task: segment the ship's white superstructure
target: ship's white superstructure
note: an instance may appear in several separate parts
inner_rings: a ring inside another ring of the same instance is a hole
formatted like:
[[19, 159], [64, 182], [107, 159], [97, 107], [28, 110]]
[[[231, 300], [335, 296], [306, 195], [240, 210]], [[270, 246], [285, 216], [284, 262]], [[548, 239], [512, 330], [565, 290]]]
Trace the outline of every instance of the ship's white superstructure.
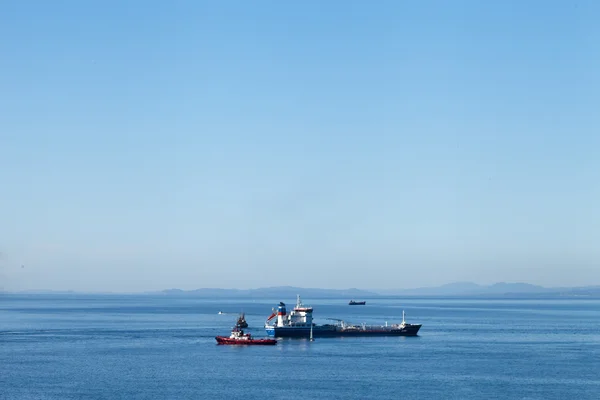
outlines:
[[309, 328], [312, 324], [313, 318], [312, 316], [313, 308], [303, 304], [299, 295], [297, 295], [297, 301], [296, 305], [288, 315], [284, 302], [280, 302], [277, 310], [273, 310], [273, 314], [267, 319], [267, 323], [276, 316], [277, 318], [274, 327], [304, 327]]

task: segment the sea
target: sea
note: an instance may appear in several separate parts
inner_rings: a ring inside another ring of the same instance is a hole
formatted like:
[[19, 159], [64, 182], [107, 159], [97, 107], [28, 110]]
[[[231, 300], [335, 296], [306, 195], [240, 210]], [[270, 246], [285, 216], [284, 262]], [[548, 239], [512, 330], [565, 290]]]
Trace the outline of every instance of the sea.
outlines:
[[0, 399], [20, 400], [117, 399], [381, 399], [600, 399], [600, 299], [497, 299], [475, 298], [372, 298], [363, 306], [348, 306], [348, 299], [303, 298], [304, 303], [314, 307], [315, 323], [332, 323], [327, 318], [339, 318], [351, 323], [381, 324], [399, 322], [405, 309], [407, 322], [423, 324], [418, 337], [317, 338], [312, 342], [306, 339], [281, 339], [276, 346], [221, 346], [216, 344], [215, 335], [228, 335], [240, 312], [244, 312], [249, 325], [248, 331], [257, 337], [265, 336], [264, 321], [281, 300], [292, 307], [296, 299], [213, 299], [159, 295], [32, 295], [2, 294], [0, 298]]

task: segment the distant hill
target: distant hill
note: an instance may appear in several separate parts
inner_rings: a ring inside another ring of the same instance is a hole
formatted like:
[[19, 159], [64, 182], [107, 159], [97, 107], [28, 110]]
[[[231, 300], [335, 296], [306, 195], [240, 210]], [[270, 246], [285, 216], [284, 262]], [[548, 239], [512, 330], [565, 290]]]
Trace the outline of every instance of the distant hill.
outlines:
[[428, 287], [413, 289], [377, 291], [382, 295], [405, 296], [450, 296], [473, 297], [487, 296], [488, 297], [511, 297], [528, 298], [551, 297], [589, 297], [600, 298], [600, 286], [576, 287], [551, 287], [551, 288], [525, 283], [508, 283], [502, 282], [489, 285], [480, 285], [469, 282], [457, 282], [435, 287]]
[[288, 286], [270, 287], [244, 290], [236, 289], [221, 289], [205, 288], [186, 291], [178, 289], [171, 289], [160, 292], [166, 295], [181, 296], [189, 296], [219, 298], [225, 297], [292, 299], [298, 294], [306, 298], [339, 298], [358, 299], [373, 298], [383, 296], [450, 296], [473, 297], [487, 296], [500, 297], [522, 297], [537, 298], [541, 296], [548, 297], [600, 297], [600, 286], [551, 288], [525, 283], [510, 283], [502, 282], [489, 285], [481, 285], [470, 282], [456, 282], [434, 287], [427, 287], [410, 289], [372, 290], [362, 290], [354, 288], [346, 289], [336, 289], [304, 288]]
[[494, 284], [489, 286], [476, 284], [471, 282], [456, 282], [434, 287], [427, 287], [411, 289], [406, 289], [379, 291], [379, 293], [387, 295], [430, 296], [462, 296], [493, 295], [516, 294], [549, 293], [556, 290], [526, 283], [507, 283], [503, 282]]
[[499, 294], [516, 293], [547, 293], [553, 290], [548, 288], [536, 285], [525, 283], [508, 283], [502, 282], [487, 286], [487, 293]]
[[586, 287], [563, 288], [559, 291], [555, 293], [560, 296], [583, 297], [596, 297], [600, 298], [600, 286], [590, 286]]
[[294, 299], [299, 293], [302, 297], [321, 298], [359, 298], [376, 297], [380, 295], [370, 291], [360, 290], [355, 288], [345, 289], [302, 288], [289, 286], [281, 286], [279, 287], [272, 287], [253, 289], [223, 289], [203, 288], [186, 291], [178, 289], [170, 289], [160, 292], [167, 295], [180, 296], [211, 297], [230, 297], [261, 298]]
[[[502, 282], [489, 285], [481, 285], [470, 282], [456, 282], [434, 287], [427, 287], [410, 289], [370, 290], [363, 290], [355, 288], [341, 289], [305, 288], [286, 286], [269, 287], [253, 289], [239, 289], [201, 288], [193, 290], [169, 289], [157, 292], [136, 293], [138, 294], [176, 296], [191, 296], [203, 298], [263, 298], [279, 299], [283, 301], [295, 299], [297, 293], [304, 298], [320, 298], [353, 299], [357, 300], [387, 296], [425, 296], [438, 297], [449, 296], [472, 297], [514, 297], [518, 298], [565, 297], [581, 297], [600, 298], [600, 286], [574, 287], [560, 287], [550, 288], [524, 283], [510, 283]], [[70, 291], [31, 290], [18, 292], [22, 294], [42, 295], [109, 294], [117, 295], [125, 293], [85, 293]], [[0, 294], [10, 294], [10, 292], [0, 290]]]

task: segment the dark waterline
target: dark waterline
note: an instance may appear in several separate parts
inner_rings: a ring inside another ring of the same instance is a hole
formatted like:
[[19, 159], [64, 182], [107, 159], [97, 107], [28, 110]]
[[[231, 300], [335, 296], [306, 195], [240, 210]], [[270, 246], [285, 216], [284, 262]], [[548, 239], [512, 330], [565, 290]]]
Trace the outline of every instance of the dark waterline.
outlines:
[[315, 308], [315, 323], [325, 323], [327, 318], [340, 318], [349, 322], [381, 324], [400, 321], [403, 308], [407, 313], [407, 321], [424, 324], [418, 337], [324, 338], [311, 343], [304, 339], [286, 339], [271, 347], [241, 347], [217, 346], [214, 336], [226, 334], [240, 311], [244, 311], [250, 326], [247, 330], [257, 337], [264, 336], [263, 322], [280, 300], [292, 304], [295, 299], [216, 300], [159, 296], [77, 295], [1, 295], [0, 300], [0, 399], [165, 399], [294, 398], [361, 399], [369, 398], [484, 399], [597, 399], [600, 389], [600, 300], [523, 300], [392, 298], [369, 300], [366, 306], [357, 307], [347, 306], [347, 299], [302, 299]]

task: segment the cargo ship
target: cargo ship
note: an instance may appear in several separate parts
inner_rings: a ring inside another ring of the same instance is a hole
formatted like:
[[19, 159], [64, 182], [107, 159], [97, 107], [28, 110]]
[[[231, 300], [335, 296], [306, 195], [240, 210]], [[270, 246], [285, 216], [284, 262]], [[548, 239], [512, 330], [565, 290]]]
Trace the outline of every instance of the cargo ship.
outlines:
[[349, 324], [342, 320], [335, 320], [337, 323], [318, 325], [313, 323], [313, 308], [302, 304], [299, 294], [296, 305], [288, 315], [285, 303], [280, 302], [277, 308], [267, 319], [265, 323], [265, 329], [268, 336], [277, 337], [303, 337], [308, 338], [312, 336], [317, 337], [362, 336], [417, 336], [418, 332], [422, 325], [406, 323], [404, 310], [401, 324], [381, 325], [382, 326], [364, 324], [358, 325]]
[[366, 301], [360, 301], [350, 300], [349, 305], [366, 305]]

